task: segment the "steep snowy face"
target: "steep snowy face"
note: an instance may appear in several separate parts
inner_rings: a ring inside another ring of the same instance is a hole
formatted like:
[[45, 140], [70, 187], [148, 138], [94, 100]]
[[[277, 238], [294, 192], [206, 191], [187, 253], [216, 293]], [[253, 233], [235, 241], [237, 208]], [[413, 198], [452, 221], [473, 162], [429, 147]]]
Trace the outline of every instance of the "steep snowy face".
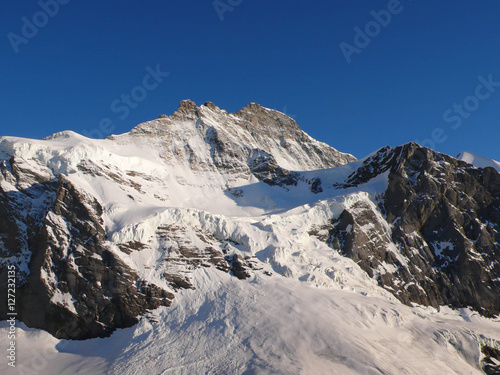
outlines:
[[247, 178], [257, 168], [264, 164], [270, 168], [281, 168], [285, 170], [302, 171], [329, 168], [345, 164], [356, 160], [352, 155], [341, 153], [329, 146], [313, 139], [301, 130], [293, 119], [280, 112], [262, 107], [254, 102], [232, 115], [208, 102], [198, 108], [191, 100], [181, 102], [178, 110], [171, 116], [140, 124], [124, 137], [117, 137], [117, 141], [133, 138], [145, 143], [152, 142], [154, 148], [160, 150], [160, 156], [170, 164], [176, 164], [189, 167], [194, 170], [218, 170], [222, 173], [229, 173], [234, 176], [243, 176]]
[[297, 181], [295, 172], [336, 167], [356, 160], [352, 155], [341, 153], [329, 146], [313, 139], [301, 130], [294, 120], [280, 112], [268, 109], [254, 103], [231, 115], [210, 103], [198, 107], [191, 100], [182, 101], [178, 110], [169, 117], [164, 117], [141, 124], [127, 134], [110, 138], [121, 144], [135, 144], [143, 148], [157, 150], [160, 159], [169, 167], [171, 175], [180, 184], [194, 185], [199, 184], [202, 177], [201, 184], [219, 189], [223, 186], [230, 185], [239, 180], [247, 180], [252, 176], [269, 184], [283, 186], [296, 185]]

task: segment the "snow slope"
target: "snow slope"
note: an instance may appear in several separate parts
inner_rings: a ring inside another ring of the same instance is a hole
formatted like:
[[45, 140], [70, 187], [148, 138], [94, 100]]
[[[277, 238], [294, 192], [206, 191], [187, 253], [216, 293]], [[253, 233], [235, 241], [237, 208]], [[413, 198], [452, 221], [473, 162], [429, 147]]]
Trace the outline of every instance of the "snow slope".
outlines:
[[[117, 331], [109, 338], [83, 341], [59, 341], [42, 331], [29, 329], [24, 326], [18, 329], [18, 362], [23, 370], [33, 369], [38, 374], [235, 374], [440, 374], [481, 374], [479, 366], [481, 344], [500, 339], [499, 323], [483, 318], [467, 310], [456, 311], [404, 306], [393, 300], [336, 289], [313, 287], [300, 281], [279, 276], [268, 278], [258, 276], [247, 282], [210, 269], [201, 269], [196, 272], [196, 290], [184, 291], [177, 296], [173, 306], [156, 310], [134, 327]], [[7, 345], [3, 328], [0, 340], [2, 347]], [[20, 372], [7, 370], [6, 374], [16, 374]]]
[[473, 153], [467, 152], [462, 152], [457, 156], [457, 160], [458, 159], [468, 163], [480, 168], [483, 168], [490, 167], [494, 168], [500, 172], [500, 162]]

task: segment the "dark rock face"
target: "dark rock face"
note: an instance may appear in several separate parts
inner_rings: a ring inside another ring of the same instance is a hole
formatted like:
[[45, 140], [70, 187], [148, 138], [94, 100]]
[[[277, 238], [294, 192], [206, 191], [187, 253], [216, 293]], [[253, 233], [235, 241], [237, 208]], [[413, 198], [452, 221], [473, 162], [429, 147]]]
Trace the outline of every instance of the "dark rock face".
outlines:
[[322, 183], [320, 178], [313, 178], [311, 182], [310, 183], [310, 189], [313, 193], [317, 194], [323, 192]]
[[272, 186], [277, 185], [282, 187], [291, 185], [296, 186], [299, 175], [298, 173], [291, 172], [279, 166], [275, 159], [272, 155], [260, 150], [254, 150], [254, 151], [250, 158], [248, 163], [252, 174], [262, 181]]
[[[0, 248], [1, 260], [9, 259], [14, 263], [27, 265], [31, 258], [32, 231], [37, 231], [41, 222], [55, 199], [55, 192], [57, 188], [57, 181], [49, 170], [39, 165], [31, 166], [24, 160], [12, 157], [9, 161], [2, 162], [0, 169], [1, 173], [0, 180], [5, 181], [6, 185], [16, 186], [12, 189], [0, 187]], [[17, 271], [17, 278], [20, 284], [24, 284], [28, 275], [27, 266]], [[0, 263], [0, 276], [1, 280], [5, 280], [6, 274], [4, 265]], [[35, 200], [38, 204], [34, 205]]]
[[500, 349], [490, 347], [490, 346], [485, 345], [481, 347], [481, 352], [484, 357], [482, 361], [483, 371], [488, 375], [500, 375], [500, 365], [497, 363], [500, 363]]
[[448, 156], [414, 144], [408, 144], [394, 149], [384, 148], [365, 161], [363, 165], [347, 179], [345, 186], [357, 186], [382, 173], [388, 173], [388, 188], [380, 199], [378, 208], [359, 202], [343, 212], [338, 220], [330, 225], [330, 236], [328, 240], [331, 246], [354, 260], [372, 277], [404, 303], [414, 302], [431, 306], [448, 305], [454, 307], [471, 307], [488, 317], [500, 313], [500, 174], [492, 168], [478, 169]]
[[[58, 338], [79, 339], [109, 335], [114, 329], [135, 325], [138, 316], [150, 309], [170, 305], [173, 295], [157, 286], [143, 282], [106, 244], [100, 204], [92, 197], [80, 191], [61, 175], [58, 179], [50, 179], [48, 175], [31, 176], [33, 172], [20, 174], [22, 163], [12, 159], [4, 169], [3, 178], [16, 185], [18, 191], [0, 191], [0, 207], [3, 213], [0, 223], [0, 232], [2, 236], [2, 254], [29, 258], [24, 261], [29, 264], [29, 272], [18, 272], [17, 306], [18, 318], [29, 326], [46, 330]], [[33, 207], [33, 199], [45, 198], [45, 205], [23, 218], [21, 207]], [[0, 319], [6, 319], [6, 305], [0, 307]], [[3, 264], [0, 276], [5, 278], [6, 268]]]
[[245, 261], [241, 255], [234, 255], [231, 259], [231, 269], [234, 275], [240, 279], [245, 279], [250, 277], [250, 273], [247, 271], [248, 267], [246, 266]]
[[[233, 275], [242, 280], [250, 278], [255, 271], [259, 271], [263, 270], [263, 266], [259, 265], [259, 261], [254, 257], [248, 256], [244, 257], [238, 254], [234, 254], [234, 255], [226, 257], [230, 266], [230, 269]], [[267, 271], [264, 271], [264, 274], [269, 275], [271, 274]]]
[[[175, 290], [182, 289], [194, 289], [190, 276], [193, 271], [200, 267], [214, 267], [224, 272], [229, 272], [230, 268], [226, 261], [222, 252], [218, 248], [219, 242], [210, 234], [197, 229], [173, 225], [165, 225], [157, 228], [155, 242], [164, 253], [164, 257], [162, 261], [165, 265], [165, 272], [163, 276]], [[193, 231], [199, 242], [194, 244], [186, 234]]]

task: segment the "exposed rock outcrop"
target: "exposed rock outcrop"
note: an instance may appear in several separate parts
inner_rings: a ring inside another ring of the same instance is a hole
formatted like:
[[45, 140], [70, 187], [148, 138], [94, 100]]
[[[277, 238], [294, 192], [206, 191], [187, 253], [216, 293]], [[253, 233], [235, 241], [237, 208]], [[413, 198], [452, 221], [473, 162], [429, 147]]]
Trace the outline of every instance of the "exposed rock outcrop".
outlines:
[[388, 187], [376, 206], [360, 202], [345, 210], [337, 221], [331, 225], [329, 243], [333, 247], [354, 260], [371, 276], [403, 302], [435, 306], [470, 307], [490, 317], [500, 313], [500, 174], [492, 168], [479, 169], [451, 157], [411, 143], [394, 149], [384, 148], [366, 160], [347, 180], [343, 186], [358, 186], [383, 173], [387, 173]]
[[[81, 339], [109, 335], [114, 329], [135, 325], [138, 316], [150, 309], [170, 305], [173, 294], [143, 280], [110, 249], [103, 226], [101, 205], [92, 197], [78, 189], [61, 174], [57, 180], [44, 181], [26, 190], [17, 190], [18, 198], [2, 202], [2, 209], [7, 210], [14, 202], [31, 201], [28, 205], [34, 205], [40, 193], [51, 199], [45, 206], [45, 215], [30, 216], [30, 220], [16, 220], [17, 211], [7, 212], [7, 220], [0, 223], [0, 229], [3, 237], [16, 239], [26, 245], [20, 246], [18, 242], [10, 246], [4, 240], [4, 248], [19, 255], [26, 251], [22, 246], [27, 246], [29, 254], [29, 272], [18, 273], [17, 306], [18, 318], [30, 327], [43, 328], [58, 338]], [[0, 309], [2, 319], [6, 318], [6, 310]], [[12, 169], [17, 170], [16, 161], [11, 161]], [[0, 195], [5, 196], [9, 193], [2, 190]], [[14, 221], [18, 225], [12, 225], [8, 220]], [[37, 190], [38, 194], [33, 196], [33, 190]], [[23, 186], [18, 181], [16, 186]]]

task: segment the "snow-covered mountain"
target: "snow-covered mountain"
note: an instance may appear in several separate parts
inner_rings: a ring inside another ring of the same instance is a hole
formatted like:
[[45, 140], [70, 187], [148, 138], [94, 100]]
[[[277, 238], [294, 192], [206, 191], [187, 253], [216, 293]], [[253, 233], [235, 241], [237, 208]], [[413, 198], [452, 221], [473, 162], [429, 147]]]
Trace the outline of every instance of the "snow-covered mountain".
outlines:
[[[184, 100], [175, 113], [139, 125], [128, 133], [94, 141], [67, 130], [42, 140], [0, 137], [0, 277], [6, 277], [8, 265], [17, 265], [17, 318], [24, 323], [18, 331], [19, 361], [41, 373], [184, 374], [403, 374], [449, 374], [494, 373], [500, 360], [500, 213], [500, 174], [490, 168], [483, 169], [412, 143], [395, 148], [385, 147], [359, 161], [307, 136], [288, 116], [253, 103], [232, 115], [210, 103], [200, 106]], [[7, 319], [6, 305], [0, 306], [0, 318]], [[46, 354], [27, 356], [29, 350]]]

